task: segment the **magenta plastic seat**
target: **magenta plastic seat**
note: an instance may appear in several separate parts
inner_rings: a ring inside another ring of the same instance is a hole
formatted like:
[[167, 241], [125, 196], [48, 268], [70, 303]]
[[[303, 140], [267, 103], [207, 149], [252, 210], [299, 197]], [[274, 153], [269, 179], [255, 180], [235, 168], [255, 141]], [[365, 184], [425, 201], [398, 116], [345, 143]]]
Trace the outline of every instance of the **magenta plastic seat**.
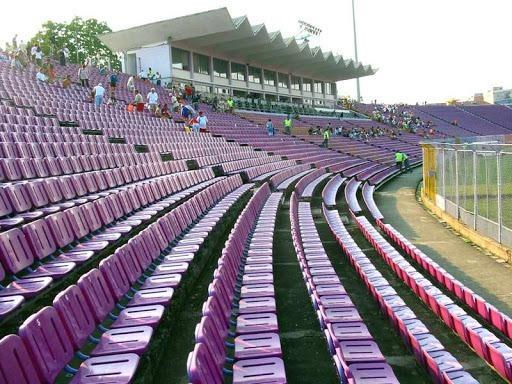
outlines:
[[90, 358], [81, 364], [78, 372], [70, 383], [77, 384], [99, 384], [109, 382], [119, 384], [129, 384], [135, 374], [139, 361], [139, 356], [135, 354], [117, 354], [119, 355], [103, 356]]
[[166, 306], [170, 304], [174, 291], [172, 288], [154, 288], [148, 289], [141, 290], [135, 293], [132, 300], [128, 303], [128, 307], [138, 306], [143, 305], [162, 305]]
[[374, 341], [368, 340], [353, 340], [349, 341], [339, 341], [339, 352], [337, 351], [345, 362], [349, 365], [353, 363], [364, 362], [384, 362], [385, 360], [377, 345]]
[[237, 317], [236, 333], [239, 334], [253, 333], [264, 332], [276, 332], [278, 329], [278, 325], [277, 318], [275, 313], [255, 313], [251, 314], [242, 314]]
[[464, 369], [462, 365], [447, 351], [427, 351], [424, 355], [427, 367], [433, 377], [435, 377], [437, 382], [441, 382], [443, 372], [460, 371]]
[[274, 288], [273, 284], [253, 284], [249, 285], [244, 285], [241, 287], [240, 296], [242, 298], [249, 298], [270, 296], [274, 296]]
[[23, 296], [19, 295], [13, 295], [9, 296], [1, 296], [0, 299], [0, 318], [1, 318], [9, 314], [17, 309], [23, 304], [24, 300], [25, 300]]
[[242, 314], [264, 312], [276, 312], [276, 305], [274, 297], [256, 297], [254, 298], [247, 298], [239, 300], [239, 313]]
[[447, 384], [477, 384], [480, 382], [475, 379], [468, 373], [464, 371], [451, 371], [449, 372], [443, 372], [443, 382]]
[[98, 356], [122, 353], [135, 353], [139, 355], [143, 354], [147, 349], [153, 333], [153, 328], [146, 326], [133, 326], [135, 327], [118, 328], [106, 331], [101, 335], [99, 343], [91, 353], [91, 356]]
[[233, 384], [237, 383], [244, 384], [255, 384], [265, 382], [276, 384], [286, 384], [286, 376], [283, 361], [279, 358], [267, 358], [243, 360], [239, 361], [233, 365]]
[[120, 328], [125, 327], [140, 326], [144, 325], [153, 327], [159, 324], [163, 315], [165, 307], [161, 305], [148, 305], [144, 306], [134, 307], [129, 307], [120, 312], [116, 320], [111, 324], [111, 328]]
[[16, 335], [9, 335], [0, 340], [0, 376], [3, 384], [37, 384], [42, 383], [39, 377], [38, 373], [24, 344], [20, 337]]
[[356, 308], [354, 307], [336, 307], [334, 308], [328, 308], [324, 310], [326, 311], [321, 311], [324, 321], [332, 323], [342, 322], [358, 322], [362, 321], [362, 320]]
[[399, 384], [399, 382], [390, 366], [386, 363], [355, 363], [350, 365], [347, 374], [349, 384]]
[[282, 353], [279, 335], [275, 333], [259, 333], [253, 334], [240, 335], [235, 338], [235, 352], [234, 356], [236, 360], [263, 357], [281, 357]]

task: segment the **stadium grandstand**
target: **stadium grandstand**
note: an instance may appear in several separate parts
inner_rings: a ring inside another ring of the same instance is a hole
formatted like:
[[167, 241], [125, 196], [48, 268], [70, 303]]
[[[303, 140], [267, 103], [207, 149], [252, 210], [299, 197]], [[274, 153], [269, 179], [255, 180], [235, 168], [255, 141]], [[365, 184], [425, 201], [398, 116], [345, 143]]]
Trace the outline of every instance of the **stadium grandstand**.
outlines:
[[223, 8], [100, 35], [101, 42], [122, 55], [122, 72], [101, 67], [88, 60], [79, 65], [47, 55], [42, 66], [37, 55], [20, 69], [16, 52], [0, 52], [0, 93], [0, 384], [75, 383], [310, 384], [426, 384], [512, 383], [512, 280], [509, 266], [512, 246], [511, 175], [512, 108], [502, 105], [459, 106], [366, 104], [339, 100], [336, 82], [375, 74], [373, 68], [266, 30], [265, 25], [251, 25], [246, 17], [234, 18]]

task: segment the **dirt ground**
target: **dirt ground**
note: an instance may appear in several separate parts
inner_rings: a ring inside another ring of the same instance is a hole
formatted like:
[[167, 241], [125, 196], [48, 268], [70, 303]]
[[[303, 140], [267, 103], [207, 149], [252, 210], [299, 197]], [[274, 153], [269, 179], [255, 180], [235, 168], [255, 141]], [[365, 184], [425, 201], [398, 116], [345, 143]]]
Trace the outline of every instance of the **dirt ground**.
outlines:
[[468, 241], [455, 233], [439, 220], [426, 210], [416, 197], [416, 189], [421, 179], [421, 167], [409, 174], [403, 175], [388, 183], [376, 192], [375, 197], [376, 202], [385, 218], [386, 222], [392, 225], [424, 252], [441, 265], [459, 280], [504, 312], [512, 317], [512, 266], [487, 252], [473, 245]]

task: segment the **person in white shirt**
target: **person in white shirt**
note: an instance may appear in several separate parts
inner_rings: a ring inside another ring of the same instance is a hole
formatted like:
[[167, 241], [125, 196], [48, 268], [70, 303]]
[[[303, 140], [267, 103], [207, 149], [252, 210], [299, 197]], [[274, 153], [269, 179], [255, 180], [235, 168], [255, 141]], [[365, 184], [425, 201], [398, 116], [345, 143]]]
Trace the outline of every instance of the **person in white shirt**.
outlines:
[[130, 92], [133, 92], [135, 90], [134, 81], [134, 77], [132, 76], [130, 76], [127, 82], [127, 87]]
[[47, 82], [48, 78], [47, 77], [44, 73], [41, 72], [41, 69], [38, 69], [38, 72], [36, 74], [36, 78], [38, 81]]
[[100, 106], [103, 102], [103, 98], [105, 93], [105, 89], [100, 82], [98, 85], [94, 87], [95, 99], [95, 104], [96, 106]]
[[151, 90], [148, 94], [147, 96], [147, 100], [149, 107], [149, 109], [154, 112], [158, 104], [158, 95], [155, 91], [155, 88], [151, 88]]
[[143, 80], [147, 80], [147, 75], [145, 70], [143, 69], [142, 68], [139, 74], [139, 77]]
[[34, 46], [33, 45], [30, 51], [31, 58], [34, 63], [35, 61], [35, 57], [38, 46], [36, 43]]
[[194, 124], [193, 127], [195, 133], [199, 133], [201, 129], [206, 129], [208, 121], [207, 117], [204, 114], [202, 110], [201, 112], [200, 110], [199, 115], [197, 118], [197, 124]]

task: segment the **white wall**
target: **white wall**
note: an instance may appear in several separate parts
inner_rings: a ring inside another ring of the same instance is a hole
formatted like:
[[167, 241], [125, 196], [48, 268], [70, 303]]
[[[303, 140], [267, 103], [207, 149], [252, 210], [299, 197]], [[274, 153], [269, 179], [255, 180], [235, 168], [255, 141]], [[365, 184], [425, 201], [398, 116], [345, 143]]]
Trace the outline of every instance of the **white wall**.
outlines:
[[169, 77], [171, 73], [170, 71], [171, 65], [169, 55], [169, 47], [166, 43], [158, 46], [143, 48], [136, 50], [128, 52], [131, 53], [135, 53], [137, 58], [137, 74], [143, 67], [147, 71], [150, 66], [154, 72], [159, 72], [162, 78]]

